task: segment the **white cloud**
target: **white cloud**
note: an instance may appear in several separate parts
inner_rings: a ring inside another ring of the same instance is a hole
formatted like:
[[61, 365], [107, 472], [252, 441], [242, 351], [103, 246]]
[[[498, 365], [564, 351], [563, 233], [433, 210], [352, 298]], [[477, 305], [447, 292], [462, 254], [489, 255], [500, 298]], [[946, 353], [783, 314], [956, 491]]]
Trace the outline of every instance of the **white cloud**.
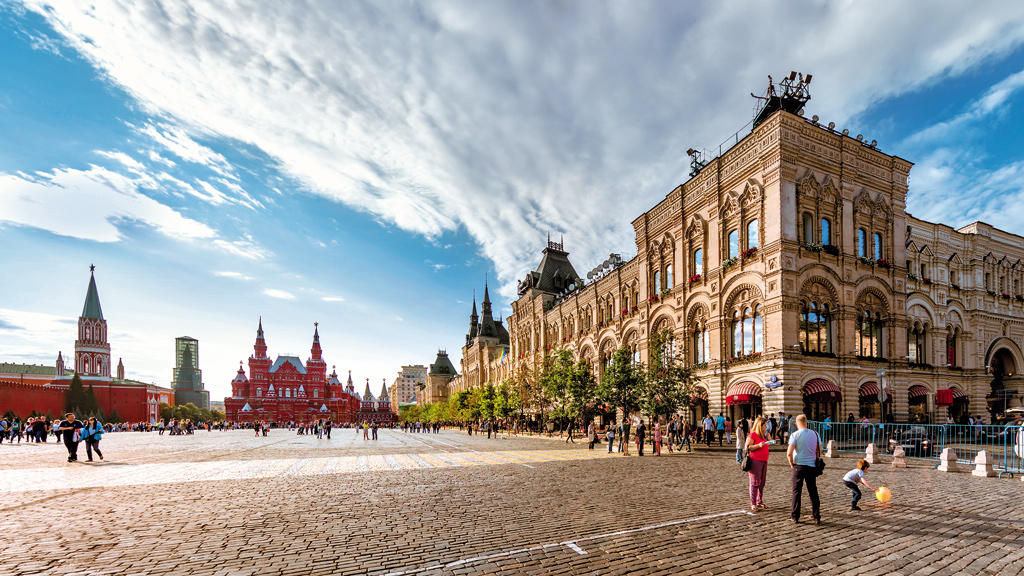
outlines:
[[275, 289], [265, 289], [262, 293], [266, 295], [275, 298], [289, 300], [295, 300], [296, 296], [286, 291]]
[[0, 173], [0, 220], [43, 229], [59, 235], [103, 242], [114, 242], [123, 238], [117, 224], [131, 221], [140, 222], [152, 226], [165, 235], [179, 239], [206, 239], [215, 237], [215, 231], [204, 224], [183, 216], [171, 208], [160, 203], [139, 192], [139, 181], [94, 165], [88, 170], [59, 169], [49, 173], [38, 173], [33, 177], [23, 174]]
[[117, 151], [110, 152], [98, 150], [94, 152], [103, 157], [115, 160], [127, 167], [130, 171], [138, 173], [144, 172], [147, 168], [145, 166], [133, 158], [124, 153]]
[[934, 124], [908, 138], [907, 142], [911, 144], [919, 144], [947, 140], [955, 137], [974, 123], [1003, 109], [1014, 92], [1024, 88], [1024, 70], [1009, 76], [992, 87], [980, 98], [971, 104], [966, 111], [949, 120]]
[[214, 244], [225, 252], [251, 260], [264, 260], [271, 256], [272, 253], [255, 242], [251, 235], [247, 235], [245, 240], [228, 241], [220, 239], [214, 240]]
[[327, 302], [343, 302], [345, 298], [338, 297], [326, 296], [322, 298], [322, 301]]
[[257, 146], [311, 191], [370, 213], [388, 223], [434, 238], [463, 226], [496, 265], [507, 297], [514, 293], [514, 280], [536, 264], [546, 232], [562, 232], [580, 270], [633, 244], [630, 220], [686, 178], [686, 147], [713, 147], [747, 122], [752, 103], [747, 93], [763, 89], [766, 73], [814, 72], [812, 112], [841, 125], [874, 103], [960, 73], [1020, 45], [1024, 34], [1024, 3], [997, 2], [811, 2], [606, 4], [596, 10], [588, 3], [457, 2], [399, 4], [241, 1], [229, 4], [208, 0], [152, 6], [115, 0], [25, 0], [75, 48], [148, 109], [185, 127], [147, 125], [142, 131], [184, 160], [208, 166], [234, 181], [227, 159], [195, 141], [199, 136], [224, 137]]
[[254, 278], [243, 274], [239, 272], [231, 271], [215, 271], [213, 275], [230, 278], [241, 280], [250, 281]]
[[162, 125], [157, 127], [150, 124], [139, 129], [140, 133], [148, 136], [174, 154], [183, 160], [208, 167], [225, 176], [236, 178], [227, 159], [222, 155], [195, 141], [183, 130], [174, 126]]
[[73, 346], [69, 346], [75, 332], [77, 319], [50, 314], [7, 309], [0, 309], [0, 326], [19, 327], [31, 330], [31, 336], [16, 333], [12, 328], [5, 329], [11, 332], [11, 337], [3, 338], [4, 362], [37, 363], [52, 366], [55, 362], [58, 351], [62, 352], [66, 366], [73, 367], [74, 352]]

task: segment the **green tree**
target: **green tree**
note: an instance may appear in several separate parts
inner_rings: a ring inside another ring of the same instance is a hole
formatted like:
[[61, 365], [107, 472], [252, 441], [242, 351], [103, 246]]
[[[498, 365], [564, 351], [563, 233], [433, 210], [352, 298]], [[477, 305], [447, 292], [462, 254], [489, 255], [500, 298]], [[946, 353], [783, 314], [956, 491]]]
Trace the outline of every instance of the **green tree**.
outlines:
[[634, 363], [632, 352], [628, 347], [621, 347], [615, 351], [598, 387], [598, 397], [604, 402], [615, 408], [622, 410], [625, 418], [639, 409], [646, 376], [646, 372], [642, 363]]
[[652, 335], [649, 341], [649, 364], [641, 398], [641, 405], [645, 412], [656, 418], [662, 416], [668, 417], [689, 403], [692, 386], [696, 379], [692, 372], [675, 353], [675, 345], [674, 334], [669, 330], [663, 330]]
[[123, 421], [115, 408], [107, 418], [106, 422], [114, 424], [120, 423]]
[[79, 416], [86, 404], [86, 395], [81, 378], [75, 373], [67, 391], [65, 391], [65, 412], [72, 412]]
[[100, 411], [99, 403], [94, 388], [91, 382], [86, 390], [84, 398], [84, 404], [80, 408], [88, 415], [93, 416], [97, 416]]
[[162, 401], [159, 405], [159, 418], [165, 422], [175, 418], [174, 407]]
[[552, 357], [549, 365], [542, 378], [545, 392], [552, 402], [552, 416], [563, 421], [567, 428], [574, 426], [577, 421], [583, 418], [588, 406], [592, 406], [597, 393], [597, 385], [591, 371], [589, 362], [583, 359], [574, 360], [571, 352], [567, 350], [559, 350]]
[[477, 394], [479, 401], [479, 413], [481, 418], [488, 419], [493, 419], [495, 415], [496, 388], [492, 383], [488, 382], [478, 389]]

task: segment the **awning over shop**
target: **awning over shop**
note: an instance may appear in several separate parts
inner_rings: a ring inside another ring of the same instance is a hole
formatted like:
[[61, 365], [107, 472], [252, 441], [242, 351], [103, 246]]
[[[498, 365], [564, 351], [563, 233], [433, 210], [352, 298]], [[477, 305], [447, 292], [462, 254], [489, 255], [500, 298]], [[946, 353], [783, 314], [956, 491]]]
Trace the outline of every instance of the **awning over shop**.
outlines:
[[805, 384], [804, 389], [804, 394], [805, 400], [816, 402], [840, 402], [842, 394], [837, 385], [827, 380], [821, 379], [812, 379]]
[[[868, 399], [872, 402], [879, 402], [879, 383], [872, 380], [871, 381], [860, 384], [860, 398]], [[892, 395], [886, 395], [886, 403], [893, 399]]]
[[746, 381], [734, 385], [730, 388], [726, 397], [726, 405], [761, 403], [761, 387], [756, 383], [750, 381]]
[[922, 386], [918, 385], [914, 385], [909, 388], [908, 395], [909, 399], [925, 396], [929, 393], [928, 389]]
[[708, 393], [706, 389], [700, 386], [695, 386], [691, 391], [691, 400], [702, 400], [706, 402], [709, 397]]

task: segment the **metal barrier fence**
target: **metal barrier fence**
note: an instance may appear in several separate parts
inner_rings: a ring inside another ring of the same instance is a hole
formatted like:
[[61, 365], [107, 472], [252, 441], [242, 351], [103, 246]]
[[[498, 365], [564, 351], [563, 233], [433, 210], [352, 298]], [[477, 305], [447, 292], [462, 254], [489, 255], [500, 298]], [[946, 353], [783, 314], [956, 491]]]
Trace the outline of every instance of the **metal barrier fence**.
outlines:
[[878, 454], [891, 455], [896, 446], [902, 446], [907, 458], [931, 461], [938, 467], [940, 456], [945, 448], [951, 448], [956, 455], [958, 463], [965, 466], [974, 464], [975, 457], [981, 449], [988, 451], [989, 461], [1000, 474], [1024, 474], [1024, 430], [1020, 424], [996, 425], [935, 425], [913, 424], [840, 423], [812, 421], [807, 426], [818, 433], [824, 446], [834, 439], [837, 451], [865, 454], [868, 444], [874, 443]]

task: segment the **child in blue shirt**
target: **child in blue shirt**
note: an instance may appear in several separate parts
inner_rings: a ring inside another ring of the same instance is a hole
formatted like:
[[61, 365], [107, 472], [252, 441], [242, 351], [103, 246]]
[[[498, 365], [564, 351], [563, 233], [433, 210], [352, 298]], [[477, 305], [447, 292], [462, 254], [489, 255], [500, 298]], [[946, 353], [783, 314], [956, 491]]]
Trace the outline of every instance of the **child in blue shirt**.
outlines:
[[870, 466], [868, 462], [862, 459], [857, 462], [856, 468], [850, 471], [843, 476], [843, 482], [852, 492], [852, 500], [851, 511], [860, 511], [858, 503], [862, 496], [859, 484], [866, 486], [874, 491], [875, 490], [866, 480], [866, 473]]

